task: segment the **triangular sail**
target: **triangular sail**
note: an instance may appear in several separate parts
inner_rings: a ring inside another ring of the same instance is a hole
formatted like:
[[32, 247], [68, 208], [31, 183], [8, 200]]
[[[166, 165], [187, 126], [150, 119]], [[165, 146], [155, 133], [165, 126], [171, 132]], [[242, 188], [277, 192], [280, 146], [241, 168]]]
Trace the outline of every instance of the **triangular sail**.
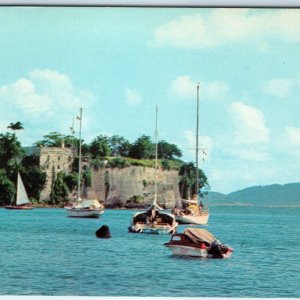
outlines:
[[21, 178], [20, 174], [18, 172], [17, 189], [17, 194], [16, 201], [16, 205], [20, 205], [24, 204], [29, 203], [28, 196]]

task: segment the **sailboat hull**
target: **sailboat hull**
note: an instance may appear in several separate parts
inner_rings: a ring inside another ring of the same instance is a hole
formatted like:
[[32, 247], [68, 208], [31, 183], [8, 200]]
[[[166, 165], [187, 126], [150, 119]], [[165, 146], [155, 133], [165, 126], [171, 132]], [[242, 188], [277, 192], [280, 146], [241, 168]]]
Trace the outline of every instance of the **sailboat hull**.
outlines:
[[65, 209], [67, 210], [68, 217], [77, 218], [99, 218], [100, 215], [104, 213], [104, 211], [103, 210], [93, 209], [84, 209], [70, 208], [66, 207]]
[[202, 225], [206, 225], [208, 224], [209, 214], [204, 214], [202, 215], [194, 215], [196, 216], [190, 215], [182, 215], [176, 216], [176, 221], [180, 224], [189, 224]]
[[15, 210], [32, 210], [33, 208], [34, 207], [26, 206], [5, 206], [6, 209]]
[[129, 227], [129, 232], [137, 233], [156, 234], [172, 234], [176, 232], [176, 230], [177, 224], [176, 226], [162, 225], [155, 225], [155, 226], [143, 224], [136, 224]]

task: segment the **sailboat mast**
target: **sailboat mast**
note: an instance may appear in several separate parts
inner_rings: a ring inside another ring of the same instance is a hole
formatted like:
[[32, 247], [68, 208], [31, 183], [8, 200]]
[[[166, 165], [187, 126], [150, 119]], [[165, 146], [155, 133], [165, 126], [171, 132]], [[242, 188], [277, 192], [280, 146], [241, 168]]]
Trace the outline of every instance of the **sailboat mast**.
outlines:
[[198, 198], [199, 182], [199, 173], [198, 164], [199, 166], [198, 158], [199, 144], [198, 146], [199, 140], [199, 87], [200, 83], [198, 83], [197, 86], [197, 110], [196, 127], [196, 187], [195, 185], [197, 200], [198, 202]]
[[76, 118], [78, 118], [80, 123], [79, 128], [79, 154], [78, 171], [78, 198], [80, 198], [80, 191], [81, 175], [81, 167], [82, 169], [81, 160], [81, 154], [82, 156], [81, 149], [81, 135], [82, 119], [82, 108], [80, 108], [80, 116]]
[[156, 115], [155, 132], [155, 183], [154, 200], [154, 204], [157, 204], [157, 176], [158, 158], [158, 133], [157, 129], [158, 115], [158, 107], [156, 104]]

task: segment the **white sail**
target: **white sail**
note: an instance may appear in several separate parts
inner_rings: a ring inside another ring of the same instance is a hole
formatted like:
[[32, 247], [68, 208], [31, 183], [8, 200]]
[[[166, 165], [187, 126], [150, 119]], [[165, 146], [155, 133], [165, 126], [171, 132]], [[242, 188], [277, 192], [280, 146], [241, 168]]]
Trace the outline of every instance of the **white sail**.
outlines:
[[21, 178], [20, 174], [18, 172], [17, 189], [17, 194], [16, 201], [16, 205], [20, 205], [24, 204], [29, 203], [28, 196]]

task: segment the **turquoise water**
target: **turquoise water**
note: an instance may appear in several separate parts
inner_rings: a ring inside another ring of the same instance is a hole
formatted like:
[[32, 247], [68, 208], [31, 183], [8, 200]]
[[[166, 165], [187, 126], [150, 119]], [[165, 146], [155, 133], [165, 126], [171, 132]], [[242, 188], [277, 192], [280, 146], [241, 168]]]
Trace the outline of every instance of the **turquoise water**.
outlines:
[[[222, 207], [210, 207], [211, 215], [210, 224], [206, 227], [223, 242], [233, 247], [235, 251], [230, 260], [204, 260], [173, 257], [162, 244], [171, 238], [167, 235], [155, 235], [129, 234], [127, 230], [133, 211], [121, 210], [106, 210], [101, 219], [77, 219], [67, 218], [63, 209], [35, 209], [31, 211], [11, 211], [0, 208], [0, 295], [42, 295], [140, 296], [152, 296], [175, 297], [179, 296], [218, 297], [300, 297], [300, 209], [290, 208]], [[111, 239], [104, 240], [96, 238], [95, 231], [103, 224], [108, 225], [112, 235]], [[182, 231], [184, 227], [180, 226], [178, 231]]]

